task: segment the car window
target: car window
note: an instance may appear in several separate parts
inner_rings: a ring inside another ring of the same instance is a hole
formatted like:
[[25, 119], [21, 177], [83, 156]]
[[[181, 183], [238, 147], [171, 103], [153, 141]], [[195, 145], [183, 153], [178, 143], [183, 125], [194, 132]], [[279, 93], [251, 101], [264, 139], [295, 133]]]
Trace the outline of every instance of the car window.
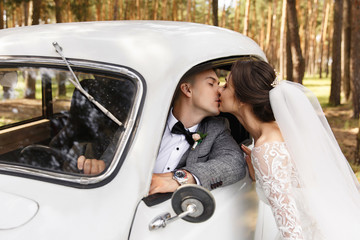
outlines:
[[[0, 163], [11, 165], [17, 170], [26, 168], [34, 169], [34, 172], [43, 171], [51, 172], [55, 178], [63, 179], [63, 175], [71, 176], [72, 181], [85, 176], [77, 167], [77, 158], [83, 154], [86, 158], [103, 160], [106, 166], [105, 173], [111, 165], [113, 169], [117, 166], [113, 162], [114, 157], [121, 147], [119, 143], [127, 144], [123, 138], [128, 138], [132, 128], [133, 122], [128, 120], [135, 117], [139, 99], [139, 81], [134, 79], [134, 74], [120, 74], [115, 71], [100, 71], [96, 69], [82, 69], [74, 67], [74, 71], [83, 89], [89, 94], [118, 120], [124, 125], [120, 125], [112, 120], [70, 82], [71, 74], [66, 68], [55, 66], [25, 66], [21, 63], [21, 66], [0, 66], [0, 107], [1, 111], [0, 126]], [[88, 179], [98, 177], [88, 175]]]

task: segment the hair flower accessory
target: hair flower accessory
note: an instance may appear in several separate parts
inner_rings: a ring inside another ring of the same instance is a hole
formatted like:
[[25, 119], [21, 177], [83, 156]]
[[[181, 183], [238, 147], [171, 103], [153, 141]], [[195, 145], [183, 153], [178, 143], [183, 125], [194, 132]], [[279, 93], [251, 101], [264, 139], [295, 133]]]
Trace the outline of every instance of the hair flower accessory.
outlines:
[[191, 149], [194, 150], [198, 144], [200, 144], [207, 135], [208, 134], [203, 134], [199, 132], [192, 134], [192, 137], [195, 142], [194, 143]]
[[278, 77], [275, 78], [275, 79], [271, 84], [272, 87], [275, 87], [280, 84], [280, 81]]
[[278, 72], [274, 69], [275, 73], [276, 76], [274, 80], [271, 84], [272, 87], [275, 87], [280, 84], [280, 81]]

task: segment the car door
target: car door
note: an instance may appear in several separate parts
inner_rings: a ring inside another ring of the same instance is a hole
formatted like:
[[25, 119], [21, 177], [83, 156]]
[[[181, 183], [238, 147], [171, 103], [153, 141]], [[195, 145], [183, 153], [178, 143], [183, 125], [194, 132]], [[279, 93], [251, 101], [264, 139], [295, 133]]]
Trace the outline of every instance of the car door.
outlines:
[[[144, 81], [139, 74], [123, 67], [84, 61], [72, 61], [73, 69], [83, 89], [92, 96], [86, 97], [66, 79], [73, 78], [63, 62], [58, 59], [35, 57], [9, 57], [1, 61], [0, 68], [0, 83], [2, 87], [0, 106], [2, 114], [0, 120], [0, 213], [0, 239], [127, 239], [134, 212], [141, 196], [141, 179], [136, 177], [131, 162], [130, 148], [134, 138], [144, 96]], [[76, 158], [81, 155], [91, 158], [105, 159], [106, 167], [102, 173], [95, 175], [88, 175], [77, 169]], [[122, 123], [121, 127], [89, 100], [94, 99]], [[131, 180], [132, 186], [126, 183]]]
[[[131, 229], [130, 235], [130, 239], [134, 240], [143, 239], [212, 239], [253, 239], [255, 232], [255, 227], [258, 205], [258, 200], [252, 182], [248, 175], [244, 179], [232, 185], [218, 188], [210, 192], [213, 197], [215, 206], [215, 210], [213, 214], [208, 220], [201, 222], [190, 222], [180, 218], [174, 221], [161, 221], [168, 216], [174, 217], [177, 215], [173, 208], [174, 197], [172, 193], [150, 195], [139, 202]], [[242, 57], [224, 59], [209, 61], [203, 64], [197, 65], [188, 71], [194, 71], [211, 68], [216, 70], [218, 77], [223, 85], [225, 82], [225, 78], [229, 72], [232, 63]], [[230, 114], [221, 113], [221, 117], [225, 117], [229, 120], [229, 124], [232, 135], [239, 144], [243, 143], [248, 145], [252, 143], [251, 138], [235, 117]], [[212, 203], [206, 202], [204, 208], [211, 207]], [[154, 224], [160, 224], [162, 226], [154, 229]], [[190, 198], [190, 196], [184, 196], [184, 198]]]
[[[217, 239], [221, 238], [226, 239], [253, 239], [254, 235], [257, 212], [257, 198], [256, 194], [253, 190], [250, 178], [247, 176], [242, 180], [229, 186], [219, 188], [210, 192], [214, 198], [216, 207], [212, 216], [207, 220], [203, 222], [190, 222], [180, 219], [168, 223], [164, 226], [157, 229], [151, 230], [150, 225], [154, 223], [158, 217], [168, 213], [173, 217], [176, 215], [172, 207], [171, 199], [156, 204], [159, 199], [152, 199], [153, 203], [146, 200], [141, 201], [137, 209], [135, 218], [131, 228], [130, 239], [134, 240], [141, 239], [165, 239], [169, 238], [174, 239]], [[208, 207], [205, 203], [205, 208]]]

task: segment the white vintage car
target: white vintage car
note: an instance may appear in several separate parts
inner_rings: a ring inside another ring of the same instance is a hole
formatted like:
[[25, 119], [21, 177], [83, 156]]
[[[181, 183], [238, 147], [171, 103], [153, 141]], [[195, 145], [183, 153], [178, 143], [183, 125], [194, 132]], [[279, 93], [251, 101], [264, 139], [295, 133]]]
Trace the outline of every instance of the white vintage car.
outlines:
[[[266, 60], [265, 55], [254, 41], [236, 32], [216, 27], [190, 23], [151, 21], [119, 21], [115, 22], [95, 22], [45, 25], [0, 30], [0, 239], [68, 239], [104, 240], [109, 239], [132, 239], [136, 240], [169, 239], [253, 239], [258, 203], [249, 177], [229, 186], [209, 191], [195, 185], [180, 188], [173, 194], [157, 194], [148, 196], [152, 173], [174, 92], [180, 79], [185, 73], [206, 67], [214, 68], [223, 77], [235, 60], [250, 57]], [[74, 159], [85, 152], [97, 159], [114, 140], [116, 147], [104, 172], [96, 176], [86, 175], [77, 170]], [[233, 137], [240, 143], [249, 140], [249, 135], [233, 117], [227, 116], [230, 120]], [[185, 200], [189, 203], [184, 207]]]

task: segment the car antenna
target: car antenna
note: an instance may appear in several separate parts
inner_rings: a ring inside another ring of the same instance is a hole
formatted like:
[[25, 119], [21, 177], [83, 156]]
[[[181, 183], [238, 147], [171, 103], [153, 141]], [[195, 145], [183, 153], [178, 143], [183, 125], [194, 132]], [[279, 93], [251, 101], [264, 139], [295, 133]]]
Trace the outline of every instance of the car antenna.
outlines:
[[63, 54], [62, 49], [62, 47], [56, 42], [54, 42], [52, 43], [55, 48], [56, 52], [58, 53], [66, 64], [68, 68], [73, 76], [75, 80], [75, 82], [73, 79], [69, 78], [69, 80], [75, 87], [77, 89], [85, 96], [89, 99], [88, 100], [98, 107], [104, 114], [120, 126], [123, 126], [123, 123], [121, 122], [103, 106], [92, 97], [87, 91], [83, 89], [77, 77], [73, 71], [67, 60]]

